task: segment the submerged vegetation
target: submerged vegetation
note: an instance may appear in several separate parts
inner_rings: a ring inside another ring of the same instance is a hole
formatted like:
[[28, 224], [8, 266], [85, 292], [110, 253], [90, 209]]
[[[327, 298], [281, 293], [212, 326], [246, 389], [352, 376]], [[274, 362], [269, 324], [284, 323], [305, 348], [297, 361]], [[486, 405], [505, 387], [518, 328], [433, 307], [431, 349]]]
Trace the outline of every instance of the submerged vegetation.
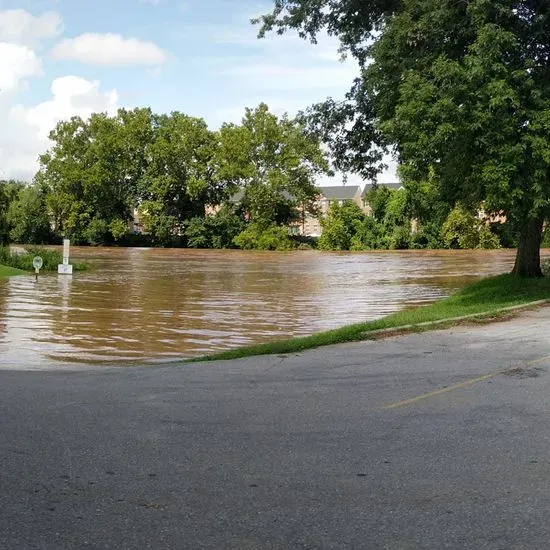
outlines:
[[[56, 272], [59, 264], [63, 263], [63, 256], [60, 252], [39, 247], [25, 247], [24, 251], [14, 251], [9, 249], [9, 247], [0, 247], [0, 265], [24, 272], [34, 271], [33, 260], [34, 256], [40, 256], [44, 262], [40, 272]], [[75, 271], [87, 270], [88, 266], [86, 263], [78, 262], [77, 263], [71, 262]]]

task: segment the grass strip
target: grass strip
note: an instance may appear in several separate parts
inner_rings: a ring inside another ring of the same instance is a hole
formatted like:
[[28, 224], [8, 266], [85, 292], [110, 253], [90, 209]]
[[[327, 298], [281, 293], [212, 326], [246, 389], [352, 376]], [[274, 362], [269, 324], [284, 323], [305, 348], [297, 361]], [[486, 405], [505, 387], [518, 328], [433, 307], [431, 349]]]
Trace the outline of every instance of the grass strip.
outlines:
[[2, 265], [0, 263], [0, 278], [3, 278], [18, 275], [26, 274], [26, 272], [22, 270], [8, 266]]
[[[498, 312], [504, 309], [531, 303], [537, 301], [550, 299], [550, 277], [531, 279], [519, 278], [505, 274], [500, 276], [484, 279], [467, 286], [454, 294], [431, 305], [406, 309], [377, 320], [354, 324], [304, 337], [294, 338], [238, 348], [189, 360], [188, 362], [222, 360], [234, 359], [260, 355], [293, 353], [328, 345], [371, 339], [382, 329], [394, 329], [408, 332], [442, 328], [442, 326], [453, 326], [464, 322], [464, 317], [491, 317], [502, 318]], [[437, 322], [442, 322], [431, 326], [422, 324]]]

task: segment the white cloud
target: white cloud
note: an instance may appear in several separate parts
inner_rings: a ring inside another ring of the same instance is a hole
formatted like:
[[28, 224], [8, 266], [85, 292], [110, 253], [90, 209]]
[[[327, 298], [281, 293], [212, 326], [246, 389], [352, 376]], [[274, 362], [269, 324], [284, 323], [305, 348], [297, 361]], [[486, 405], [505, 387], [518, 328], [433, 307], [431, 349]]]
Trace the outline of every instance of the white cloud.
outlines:
[[5, 94], [10, 94], [18, 89], [23, 79], [40, 74], [42, 70], [42, 66], [40, 61], [33, 50], [25, 46], [4, 42], [0, 42], [0, 93]]
[[62, 60], [71, 60], [89, 64], [115, 67], [122, 66], [157, 66], [163, 64], [168, 59], [168, 53], [154, 43], [133, 38], [125, 38], [121, 35], [109, 33], [108, 34], [86, 33], [75, 38], [63, 40], [55, 46], [52, 52], [54, 58]]
[[47, 137], [49, 133], [59, 121], [68, 119], [73, 116], [87, 118], [94, 112], [107, 112], [113, 115], [118, 106], [118, 94], [116, 90], [102, 91], [99, 83], [72, 76], [68, 76], [54, 80], [51, 87], [52, 97], [46, 101], [31, 107], [20, 105], [10, 106], [9, 100], [0, 100], [0, 118], [4, 123], [0, 128], [0, 174], [4, 177], [14, 177], [30, 180], [38, 169], [38, 156], [49, 148], [51, 144]]
[[111, 114], [115, 114], [118, 103], [118, 94], [115, 90], [105, 93], [100, 90], [100, 83], [96, 81], [90, 81], [73, 76], [66, 76], [53, 81], [51, 88], [53, 98], [34, 107], [26, 108], [19, 106], [12, 108], [12, 115], [35, 128], [39, 138], [45, 138], [60, 120], [66, 120], [74, 116], [79, 116], [87, 119], [93, 112], [107, 112]]
[[59, 36], [63, 31], [63, 21], [61, 15], [56, 12], [46, 12], [39, 16], [35, 16], [24, 10], [20, 9], [8, 10], [0, 11], [0, 41], [3, 41], [33, 47], [39, 45], [41, 41]]

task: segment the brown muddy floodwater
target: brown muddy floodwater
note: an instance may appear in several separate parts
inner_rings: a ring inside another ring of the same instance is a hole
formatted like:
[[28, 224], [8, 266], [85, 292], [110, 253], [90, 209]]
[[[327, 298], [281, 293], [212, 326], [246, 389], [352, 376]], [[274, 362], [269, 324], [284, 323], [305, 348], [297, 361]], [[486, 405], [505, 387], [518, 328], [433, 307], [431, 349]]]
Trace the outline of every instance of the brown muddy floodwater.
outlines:
[[186, 358], [248, 344], [307, 334], [356, 322], [378, 318], [407, 306], [431, 302], [480, 277], [509, 270], [513, 263], [514, 251], [427, 251], [344, 253], [297, 252], [283, 253], [140, 249], [72, 248], [71, 260], [88, 260], [91, 270], [70, 275], [41, 275], [36, 283], [33, 275], [0, 280], [0, 366], [4, 368], [46, 368], [57, 362], [114, 362], [130, 364]]

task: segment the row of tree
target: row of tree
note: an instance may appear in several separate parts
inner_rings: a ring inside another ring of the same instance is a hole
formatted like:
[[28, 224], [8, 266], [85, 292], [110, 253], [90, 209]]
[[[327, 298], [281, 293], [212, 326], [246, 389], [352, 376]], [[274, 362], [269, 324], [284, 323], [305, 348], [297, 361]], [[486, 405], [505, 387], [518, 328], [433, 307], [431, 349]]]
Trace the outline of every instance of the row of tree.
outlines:
[[[77, 244], [142, 244], [162, 246], [185, 246], [197, 248], [290, 249], [305, 243], [290, 233], [305, 215], [316, 215], [317, 177], [331, 171], [319, 137], [308, 132], [305, 123], [273, 115], [264, 104], [256, 109], [247, 111], [240, 125], [226, 124], [217, 132], [211, 131], [204, 121], [177, 113], [157, 115], [147, 109], [121, 110], [113, 117], [95, 113], [88, 121], [77, 118], [58, 124], [51, 134], [52, 148], [40, 158], [40, 169], [31, 186], [15, 182], [0, 182], [0, 242], [41, 243], [59, 242], [65, 236]], [[382, 186], [371, 191], [366, 198], [373, 213], [368, 216], [354, 205], [335, 206], [323, 222], [324, 232], [318, 246], [328, 250], [394, 248], [474, 247], [480, 245], [493, 248], [500, 245], [498, 237], [488, 238], [487, 231], [473, 215], [465, 212], [455, 240], [443, 236], [444, 225], [453, 205], [441, 198], [436, 175], [432, 172], [427, 183], [406, 182], [405, 191], [394, 191]], [[140, 227], [132, 227], [136, 212]]]
[[[298, 211], [313, 212], [317, 190], [315, 184], [320, 175], [329, 173], [329, 164], [319, 139], [306, 133], [302, 123], [284, 116], [280, 118], [269, 112], [264, 104], [253, 110], [248, 108], [240, 125], [224, 124], [219, 131], [210, 131], [205, 121], [175, 112], [170, 115], [156, 115], [150, 109], [120, 110], [115, 117], [95, 113], [87, 121], [77, 117], [58, 124], [49, 136], [54, 146], [40, 158], [40, 169], [31, 186], [22, 187], [12, 183], [5, 183], [0, 191], [0, 239], [24, 242], [46, 242], [63, 236], [77, 243], [102, 244], [128, 241], [135, 212], [139, 213], [142, 225], [153, 245], [228, 246], [251, 223], [259, 233], [290, 224]], [[241, 194], [238, 206], [227, 202], [237, 191]]]
[[519, 241], [519, 229], [502, 219], [487, 217], [482, 211], [472, 212], [459, 203], [454, 206], [441, 200], [433, 180], [419, 184], [409, 184], [398, 190], [382, 186], [375, 187], [366, 194], [366, 200], [371, 212], [367, 215], [357, 204], [350, 202], [333, 206], [326, 217], [322, 221], [323, 233], [319, 240], [319, 248], [326, 250], [421, 249], [425, 248], [438, 249], [491, 249], [517, 246]]
[[[357, 250], [441, 248], [462, 249], [512, 247], [518, 244], [519, 232], [511, 223], [491, 222], [459, 204], [454, 206], [441, 199], [434, 179], [419, 184], [409, 183], [399, 190], [383, 186], [374, 187], [364, 196], [369, 209], [368, 214], [352, 201], [340, 205], [335, 203], [325, 217], [321, 218], [323, 233], [319, 240], [298, 238], [293, 234], [299, 226], [303, 215], [302, 204], [296, 201], [287, 193], [273, 193], [272, 200], [266, 204], [261, 198], [254, 210], [254, 216], [250, 216], [251, 201], [256, 195], [255, 190], [249, 194], [247, 207], [243, 206], [246, 194], [241, 190], [232, 201], [226, 201], [217, 208], [207, 206], [203, 212], [189, 211], [190, 218], [172, 216], [160, 205], [156, 211], [154, 220], [149, 212], [141, 212], [146, 221], [144, 229], [153, 230], [152, 234], [132, 234], [131, 223], [118, 216], [111, 220], [88, 216], [80, 222], [80, 234], [68, 233], [77, 243], [100, 244], [117, 242], [121, 244], [145, 244], [176, 245], [194, 248], [234, 248], [272, 250], [287, 250], [303, 246], [317, 246], [323, 250]], [[45, 186], [29, 185], [15, 181], [0, 181], [0, 245], [10, 242], [27, 243], [52, 243], [61, 241], [62, 234], [54, 229], [50, 205], [58, 200]], [[310, 215], [319, 215], [313, 203], [310, 207]]]

